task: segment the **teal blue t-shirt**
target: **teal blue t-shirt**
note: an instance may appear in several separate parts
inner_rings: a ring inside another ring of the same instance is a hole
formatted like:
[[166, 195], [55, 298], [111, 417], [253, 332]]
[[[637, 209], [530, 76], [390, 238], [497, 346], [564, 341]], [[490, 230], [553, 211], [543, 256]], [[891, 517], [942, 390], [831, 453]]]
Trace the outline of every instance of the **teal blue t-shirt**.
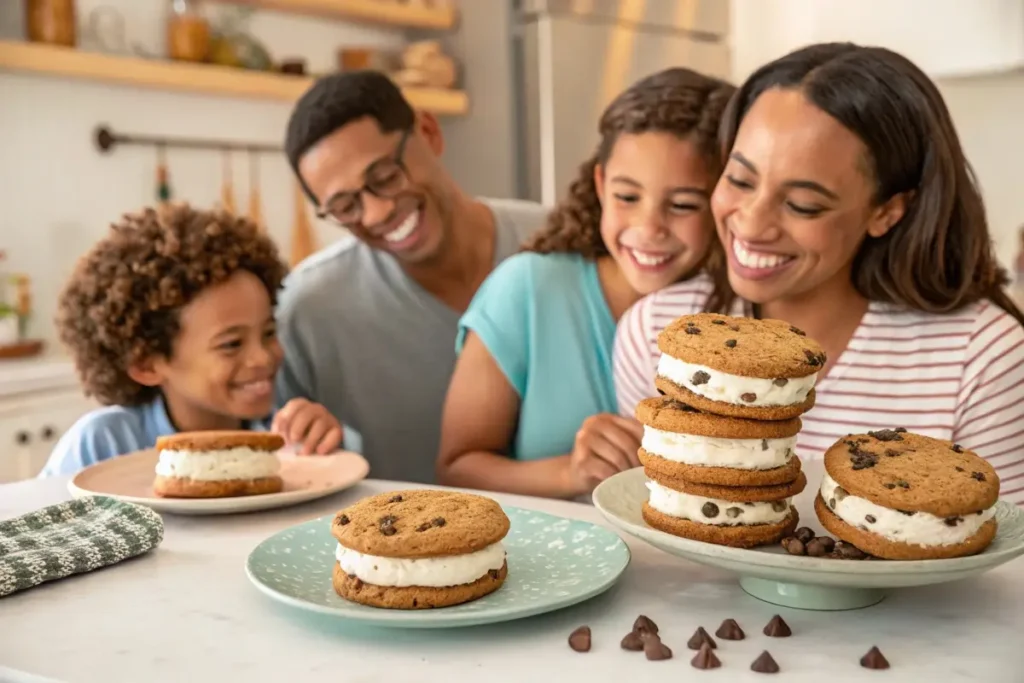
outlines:
[[461, 352], [468, 330], [476, 333], [521, 399], [520, 414], [512, 454], [518, 460], [535, 460], [571, 452], [577, 432], [585, 419], [601, 412], [615, 413], [616, 407], [612, 369], [612, 352], [616, 325], [602, 292], [595, 262], [574, 254], [540, 254], [524, 252], [504, 260], [480, 287], [459, 324], [455, 350]]

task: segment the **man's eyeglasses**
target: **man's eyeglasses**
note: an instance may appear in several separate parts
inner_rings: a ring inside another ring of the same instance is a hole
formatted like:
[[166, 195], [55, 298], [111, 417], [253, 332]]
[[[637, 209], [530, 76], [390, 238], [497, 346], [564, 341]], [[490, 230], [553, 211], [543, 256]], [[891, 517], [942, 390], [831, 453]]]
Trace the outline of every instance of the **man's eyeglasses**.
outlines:
[[403, 159], [406, 144], [412, 129], [405, 129], [392, 156], [373, 162], [364, 173], [365, 180], [363, 186], [358, 190], [338, 193], [331, 197], [327, 204], [317, 211], [318, 218], [331, 218], [343, 227], [348, 227], [360, 224], [363, 216], [363, 208], [362, 193], [367, 192], [379, 198], [390, 199], [395, 197], [408, 186], [408, 175]]

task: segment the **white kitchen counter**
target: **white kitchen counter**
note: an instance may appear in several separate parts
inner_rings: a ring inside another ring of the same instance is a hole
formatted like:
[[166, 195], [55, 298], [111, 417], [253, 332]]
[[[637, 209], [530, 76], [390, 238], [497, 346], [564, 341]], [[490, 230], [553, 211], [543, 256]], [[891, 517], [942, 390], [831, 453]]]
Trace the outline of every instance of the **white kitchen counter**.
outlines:
[[[618, 586], [603, 596], [561, 612], [493, 626], [426, 632], [359, 628], [292, 610], [260, 594], [247, 580], [243, 567], [249, 551], [264, 538], [285, 527], [332, 512], [358, 498], [402, 485], [371, 480], [327, 500], [283, 510], [225, 517], [165, 517], [166, 539], [154, 553], [103, 570], [48, 584], [0, 599], [0, 678], [3, 666], [65, 681], [275, 681], [329, 682], [514, 681], [777, 681], [796, 682], [897, 681], [1019, 683], [1024, 679], [1024, 653], [1021, 616], [1024, 612], [1024, 560], [1019, 559], [975, 579], [949, 585], [899, 591], [874, 608], [840, 613], [805, 612], [778, 608], [745, 595], [731, 575], [681, 560], [627, 537], [634, 558]], [[704, 672], [691, 667], [686, 641], [699, 625], [713, 632], [725, 617], [736, 618], [748, 635], [743, 642], [718, 641], [723, 668]], [[66, 499], [65, 478], [0, 485], [0, 519]], [[618, 643], [641, 612], [655, 620], [675, 658], [651, 663], [640, 653], [622, 651]], [[600, 523], [600, 514], [589, 505], [497, 495], [504, 502]], [[592, 626], [594, 647], [589, 654], [577, 654], [567, 647], [568, 633], [581, 624]], [[876, 643], [893, 666], [888, 672], [860, 668], [858, 659]], [[782, 668], [773, 679], [750, 671], [749, 664], [766, 648]], [[794, 629], [791, 639], [769, 639], [759, 632], [776, 612]]]
[[14, 395], [62, 389], [72, 389], [78, 387], [78, 381], [73, 363], [68, 357], [57, 354], [49, 354], [25, 359], [0, 359], [0, 398]]

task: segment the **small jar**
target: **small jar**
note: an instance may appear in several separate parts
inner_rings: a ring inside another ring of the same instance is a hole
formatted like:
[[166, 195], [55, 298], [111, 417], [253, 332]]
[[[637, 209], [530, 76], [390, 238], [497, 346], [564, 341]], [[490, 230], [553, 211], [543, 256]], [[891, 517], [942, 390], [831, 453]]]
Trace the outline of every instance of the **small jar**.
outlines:
[[171, 0], [167, 26], [167, 47], [168, 55], [172, 60], [194, 62], [206, 61], [210, 47], [210, 26], [198, 3], [193, 0]]
[[29, 41], [69, 47], [75, 47], [77, 42], [77, 20], [74, 0], [26, 0], [25, 10], [26, 26], [26, 33]]

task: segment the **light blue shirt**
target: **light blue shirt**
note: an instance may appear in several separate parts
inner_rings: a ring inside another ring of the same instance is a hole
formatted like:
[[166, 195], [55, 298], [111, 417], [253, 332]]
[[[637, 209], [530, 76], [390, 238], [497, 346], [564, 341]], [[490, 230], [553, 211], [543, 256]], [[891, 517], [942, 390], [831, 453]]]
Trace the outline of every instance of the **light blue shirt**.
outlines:
[[[158, 438], [178, 433], [168, 415], [162, 398], [158, 398], [150, 403], [140, 406], [106, 406], [90, 412], [79, 419], [58, 441], [39, 477], [45, 477], [75, 474], [86, 467], [119, 456], [154, 447]], [[268, 429], [265, 422], [246, 423], [244, 428], [262, 431]]]
[[612, 353], [616, 324], [603, 295], [595, 262], [574, 254], [538, 254], [527, 252], [508, 258], [486, 279], [460, 321], [455, 350], [461, 352], [467, 331], [472, 330], [484, 344], [520, 398], [520, 413], [511, 455], [519, 460], [533, 460], [570, 453], [574, 444], [575, 435], [586, 418], [599, 413], [615, 413], [616, 407], [612, 369]]

